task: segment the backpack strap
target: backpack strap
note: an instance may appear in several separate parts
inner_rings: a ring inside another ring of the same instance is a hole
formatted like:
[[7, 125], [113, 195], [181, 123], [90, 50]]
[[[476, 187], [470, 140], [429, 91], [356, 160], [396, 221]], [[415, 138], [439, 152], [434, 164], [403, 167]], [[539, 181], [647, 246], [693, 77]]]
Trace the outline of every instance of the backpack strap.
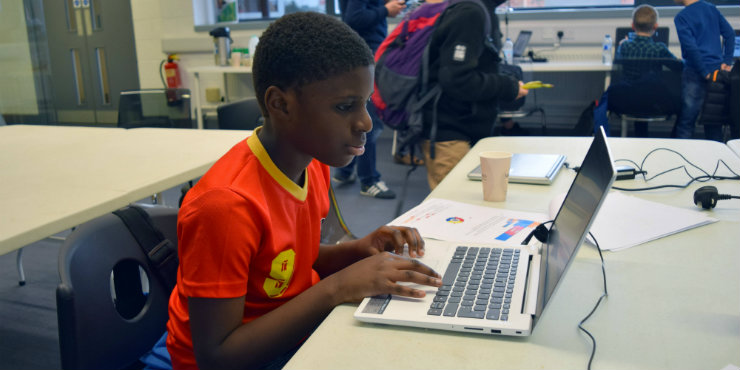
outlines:
[[160, 281], [169, 289], [175, 288], [178, 264], [177, 248], [169, 239], [165, 238], [161, 231], [155, 227], [148, 213], [138, 206], [130, 205], [131, 206], [112, 212], [118, 216], [127, 227], [147, 257], [149, 266], [157, 275]]

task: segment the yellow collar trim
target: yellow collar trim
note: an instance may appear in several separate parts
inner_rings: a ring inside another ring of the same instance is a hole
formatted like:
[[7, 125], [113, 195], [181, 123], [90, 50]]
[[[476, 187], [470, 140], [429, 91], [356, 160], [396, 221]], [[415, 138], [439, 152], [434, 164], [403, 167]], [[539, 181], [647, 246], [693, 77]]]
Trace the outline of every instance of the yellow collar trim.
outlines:
[[307, 197], [308, 172], [304, 170], [304, 182], [302, 187], [291, 180], [276, 166], [263, 146], [257, 134], [263, 128], [259, 126], [247, 140], [247, 144], [251, 150], [255, 155], [263, 167], [278, 184], [300, 201], [305, 201]]

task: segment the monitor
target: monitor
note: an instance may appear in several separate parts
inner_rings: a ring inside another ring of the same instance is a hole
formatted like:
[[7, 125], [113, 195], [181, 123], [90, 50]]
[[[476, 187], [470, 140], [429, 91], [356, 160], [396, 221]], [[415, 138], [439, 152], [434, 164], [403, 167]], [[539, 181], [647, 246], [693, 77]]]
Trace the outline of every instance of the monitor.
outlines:
[[[661, 42], [667, 45], [669, 44], [669, 35], [670, 31], [668, 27], [658, 27], [656, 31], [652, 36], [653, 40], [657, 42]], [[615, 45], [619, 45], [619, 42], [626, 37], [633, 38], [634, 36], [634, 30], [630, 27], [617, 27], [615, 34], [615, 40], [614, 38]]]

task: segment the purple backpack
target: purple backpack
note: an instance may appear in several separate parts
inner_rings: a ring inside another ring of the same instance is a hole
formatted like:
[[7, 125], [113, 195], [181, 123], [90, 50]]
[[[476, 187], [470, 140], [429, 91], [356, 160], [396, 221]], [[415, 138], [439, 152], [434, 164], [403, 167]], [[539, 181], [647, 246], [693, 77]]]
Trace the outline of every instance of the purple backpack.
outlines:
[[[426, 3], [409, 13], [404, 18], [381, 44], [375, 55], [375, 89], [371, 98], [383, 123], [395, 130], [399, 130], [403, 139], [400, 144], [401, 148], [413, 144], [418, 140], [423, 128], [422, 109], [428, 102], [433, 101], [435, 111], [442, 92], [440, 85], [429, 86], [429, 41], [444, 11], [451, 6], [464, 2], [478, 3], [485, 15], [485, 37], [487, 44], [493, 47], [490, 37], [491, 24], [488, 10], [480, 0], [447, 0], [440, 3]], [[432, 142], [436, 133], [436, 113], [430, 130]], [[432, 144], [432, 158], [434, 153]]]

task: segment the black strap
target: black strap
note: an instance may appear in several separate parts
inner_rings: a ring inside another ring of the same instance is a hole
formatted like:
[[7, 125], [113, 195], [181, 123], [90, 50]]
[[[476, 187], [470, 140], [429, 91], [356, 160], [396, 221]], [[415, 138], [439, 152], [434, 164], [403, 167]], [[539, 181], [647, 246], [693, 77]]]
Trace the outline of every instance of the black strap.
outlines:
[[112, 212], [122, 220], [146, 255], [150, 268], [155, 272], [162, 283], [170, 290], [175, 287], [178, 264], [177, 248], [170, 240], [165, 238], [161, 231], [155, 227], [148, 213], [138, 206], [132, 205], [128, 207]]

